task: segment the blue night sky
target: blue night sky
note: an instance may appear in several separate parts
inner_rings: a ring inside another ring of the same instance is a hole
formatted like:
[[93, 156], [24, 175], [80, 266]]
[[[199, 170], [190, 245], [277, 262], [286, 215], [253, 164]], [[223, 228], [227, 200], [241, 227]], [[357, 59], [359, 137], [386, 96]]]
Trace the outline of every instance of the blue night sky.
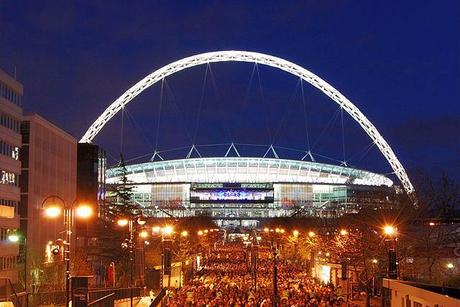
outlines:
[[[290, 60], [310, 70], [327, 81], [355, 103], [384, 136], [408, 171], [413, 174], [421, 170], [439, 175], [443, 170], [460, 179], [460, 8], [457, 1], [177, 1], [54, 1], [0, 1], [0, 68], [12, 74], [15, 66], [18, 80], [24, 84], [24, 109], [40, 114], [78, 138], [107, 106], [127, 89], [150, 72], [175, 60], [201, 52], [234, 49], [263, 52]], [[342, 120], [336, 104], [311, 86], [304, 83], [304, 97], [297, 78], [272, 68], [241, 63], [224, 63], [193, 68], [167, 78], [161, 95], [161, 85], [157, 84], [145, 91], [128, 105], [124, 123], [124, 151], [127, 159], [150, 153], [156, 148], [162, 150], [195, 144], [237, 143], [268, 144], [306, 150], [309, 142], [313, 152], [338, 160], [346, 160], [350, 165], [383, 173], [391, 172], [389, 165], [354, 121], [345, 113], [343, 119], [345, 147], [342, 141]], [[121, 116], [117, 116], [106, 126], [95, 142], [104, 146], [112, 157], [116, 157], [120, 149]], [[224, 147], [201, 147], [205, 155], [224, 155]], [[267, 147], [240, 148], [245, 155], [263, 154]], [[301, 158], [303, 153], [279, 150], [280, 157]], [[169, 158], [184, 156], [187, 150], [164, 153]]]

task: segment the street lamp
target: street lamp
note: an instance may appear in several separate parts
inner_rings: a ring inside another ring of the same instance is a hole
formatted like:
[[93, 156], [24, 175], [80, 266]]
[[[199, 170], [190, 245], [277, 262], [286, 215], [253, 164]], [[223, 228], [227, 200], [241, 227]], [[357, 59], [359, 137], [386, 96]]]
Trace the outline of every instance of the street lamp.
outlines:
[[383, 231], [386, 236], [393, 237], [396, 233], [396, 228], [394, 226], [390, 225], [386, 225], [383, 227]]
[[162, 233], [167, 236], [170, 236], [173, 232], [174, 230], [172, 226], [168, 225], [164, 226], [162, 229]]
[[143, 239], [149, 238], [147, 237], [149, 236], [147, 231], [143, 230], [139, 232], [139, 237]]
[[77, 204], [79, 199], [75, 199], [72, 203], [67, 203], [60, 197], [56, 195], [52, 195], [45, 198], [43, 201], [41, 206], [46, 216], [50, 218], [56, 218], [60, 216], [63, 210], [64, 212], [64, 221], [66, 237], [64, 243], [64, 259], [66, 267], [65, 272], [65, 282], [66, 302], [65, 306], [68, 307], [70, 302], [70, 261], [71, 241], [73, 226], [73, 216], [75, 211], [77, 217], [83, 219], [87, 219], [93, 214], [93, 209], [91, 206], [84, 204]]
[[276, 307], [278, 302], [278, 265], [277, 266], [279, 250], [278, 249], [279, 242], [277, 240], [275, 245], [274, 238], [274, 236], [280, 236], [285, 233], [285, 229], [281, 228], [277, 228], [273, 229], [266, 228], [265, 227], [264, 232], [269, 233], [271, 233], [271, 239], [273, 258], [273, 307]]
[[397, 279], [398, 273], [397, 265], [396, 244], [397, 228], [392, 225], [388, 224], [383, 226], [383, 232], [386, 241], [390, 242], [390, 244], [388, 252], [388, 277], [392, 279]]
[[[121, 218], [117, 220], [117, 226], [124, 227], [128, 226], [129, 235], [128, 244], [129, 252], [130, 258], [129, 256], [130, 264], [130, 280], [129, 284], [130, 294], [130, 306], [133, 306], [133, 296], [134, 262], [135, 258], [134, 251], [134, 247], [135, 225], [141, 225], [139, 226], [145, 225], [146, 221], [142, 217], [136, 216], [132, 216], [128, 218]], [[139, 232], [139, 237], [143, 239], [147, 238], [149, 235], [147, 231], [144, 230]]]
[[128, 219], [119, 219], [117, 222], [117, 224], [122, 227], [123, 227], [127, 226], [129, 222]]
[[28, 276], [27, 267], [27, 238], [16, 230], [12, 231], [8, 231], [7, 236], [8, 240], [13, 243], [21, 243], [21, 238], [23, 242], [24, 256], [24, 287], [26, 295], [26, 306], [30, 305], [29, 304], [28, 295], [28, 285], [27, 274]]

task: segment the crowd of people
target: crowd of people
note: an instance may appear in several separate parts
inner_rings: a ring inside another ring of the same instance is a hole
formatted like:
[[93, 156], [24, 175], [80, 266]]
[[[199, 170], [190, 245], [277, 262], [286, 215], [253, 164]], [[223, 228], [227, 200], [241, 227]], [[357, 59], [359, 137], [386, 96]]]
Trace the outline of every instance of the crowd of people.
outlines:
[[275, 298], [273, 283], [274, 279], [274, 269], [273, 254], [270, 247], [259, 246], [257, 250], [257, 257], [253, 256], [254, 249], [249, 249], [241, 242], [231, 242], [214, 249], [208, 256], [203, 259], [203, 265], [192, 280], [185, 286], [171, 294], [168, 301], [168, 306], [257, 306], [266, 307], [274, 305], [272, 300], [276, 299], [277, 306], [345, 306], [344, 300], [336, 295], [332, 286], [317, 283], [306, 273], [304, 268], [296, 263], [283, 258], [281, 253], [277, 260], [277, 294]]

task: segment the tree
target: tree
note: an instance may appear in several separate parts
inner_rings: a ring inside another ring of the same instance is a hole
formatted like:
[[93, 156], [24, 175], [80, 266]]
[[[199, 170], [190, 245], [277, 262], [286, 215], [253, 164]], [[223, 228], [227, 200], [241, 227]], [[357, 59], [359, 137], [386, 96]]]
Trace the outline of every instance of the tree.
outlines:
[[438, 284], [441, 284], [446, 277], [445, 267], [441, 263], [443, 258], [449, 258], [449, 252], [453, 258], [453, 250], [460, 241], [460, 237], [457, 224], [447, 223], [446, 220], [451, 218], [460, 216], [460, 185], [445, 173], [442, 173], [439, 179], [435, 180], [428, 176], [423, 174], [418, 177], [417, 195], [418, 201], [418, 210], [411, 211], [411, 218], [419, 222], [409, 228], [407, 235], [411, 251], [411, 257], [413, 260], [413, 272], [406, 272], [411, 274], [412, 279]]
[[127, 171], [126, 165], [122, 154], [120, 154], [120, 160], [118, 166], [120, 181], [116, 184], [109, 187], [109, 194], [111, 195], [108, 207], [109, 209], [109, 213], [114, 217], [132, 217], [138, 214], [140, 210], [140, 206], [136, 204], [133, 200], [133, 184], [128, 180]]

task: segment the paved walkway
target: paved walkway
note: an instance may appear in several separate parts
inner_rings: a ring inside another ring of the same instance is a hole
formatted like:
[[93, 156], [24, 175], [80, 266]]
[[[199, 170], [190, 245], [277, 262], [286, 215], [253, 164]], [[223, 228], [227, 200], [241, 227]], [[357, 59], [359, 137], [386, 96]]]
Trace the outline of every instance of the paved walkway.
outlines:
[[139, 302], [137, 305], [134, 306], [138, 307], [149, 307], [151, 303], [151, 301], [150, 297], [143, 297]]

